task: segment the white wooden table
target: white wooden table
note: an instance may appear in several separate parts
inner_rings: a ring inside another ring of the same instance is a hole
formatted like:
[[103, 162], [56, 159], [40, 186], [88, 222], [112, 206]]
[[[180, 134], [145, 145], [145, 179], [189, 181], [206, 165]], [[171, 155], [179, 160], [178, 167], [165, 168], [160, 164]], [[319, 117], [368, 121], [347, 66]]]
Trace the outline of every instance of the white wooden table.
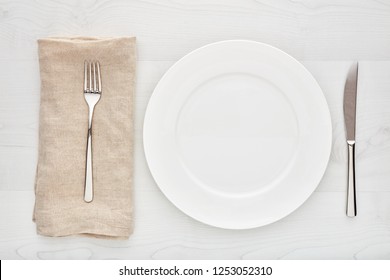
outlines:
[[[91, 1], [61, 0], [54, 1], [0, 0], [0, 259], [254, 259], [390, 259], [390, 1], [318, 0], [264, 0], [250, 1], [220, 0], [124, 1]], [[158, 189], [146, 165], [142, 144], [142, 125], [146, 105], [155, 85], [171, 64], [190, 51], [208, 43], [226, 39], [249, 39], [264, 42], [280, 48], [303, 62], [319, 82], [329, 103], [333, 125], [333, 147], [329, 166], [319, 187], [303, 206], [281, 221], [258, 229], [237, 231], [219, 229], [204, 225], [188, 217], [173, 206]], [[37, 158], [39, 94], [39, 73], [36, 38], [65, 35], [112, 36], [136, 36], [138, 41], [138, 73], [135, 109], [135, 232], [129, 240], [118, 241], [71, 237], [65, 238], [48, 238], [37, 235], [31, 219], [34, 200], [33, 187]], [[358, 103], [357, 156], [358, 217], [352, 219], [345, 217], [346, 179], [346, 149], [342, 108], [344, 80], [350, 63], [355, 60], [361, 60]]]

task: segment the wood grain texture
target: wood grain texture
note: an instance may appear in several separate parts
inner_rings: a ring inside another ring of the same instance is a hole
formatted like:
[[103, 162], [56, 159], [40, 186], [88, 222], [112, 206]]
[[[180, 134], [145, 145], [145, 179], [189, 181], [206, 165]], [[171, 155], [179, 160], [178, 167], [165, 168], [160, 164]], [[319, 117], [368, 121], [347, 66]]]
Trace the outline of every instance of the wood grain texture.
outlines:
[[[24, 0], [6, 1], [0, 0], [0, 259], [390, 259], [390, 60], [390, 3], [385, 1], [338, 1], [334, 0], [304, 1], [271, 0], [245, 1], [223, 0], [125, 1], [30, 1]], [[167, 69], [178, 59], [190, 51], [205, 44], [220, 40], [237, 38], [250, 39], [272, 44], [291, 54], [303, 62], [320, 84], [330, 108], [333, 127], [333, 147], [328, 168], [316, 192], [296, 211], [281, 221], [258, 229], [237, 231], [217, 229], [197, 222], [176, 209], [159, 190], [150, 174], [144, 155], [142, 140], [142, 126], [146, 106], [156, 84]], [[139, 56], [135, 102], [135, 172], [134, 176], [135, 208], [135, 233], [128, 241], [118, 241], [71, 237], [67, 238], [47, 238], [35, 235], [35, 226], [31, 220], [34, 200], [33, 187], [37, 157], [39, 94], [39, 69], [36, 44], [36, 38], [62, 35], [137, 36]], [[360, 60], [357, 130], [357, 179], [359, 216], [353, 219], [345, 217], [346, 168], [347, 156], [342, 108], [344, 82], [351, 60]]]
[[137, 188], [136, 196], [137, 208], [134, 235], [127, 241], [100, 240], [87, 238], [48, 238], [36, 236], [31, 218], [31, 210], [34, 196], [32, 191], [3, 191], [0, 200], [1, 213], [13, 211], [13, 214], [3, 215], [2, 220], [7, 226], [1, 228], [0, 258], [25, 259], [238, 259], [388, 259], [390, 246], [389, 224], [390, 212], [390, 193], [370, 192], [360, 192], [358, 198], [361, 211], [357, 219], [350, 219], [344, 215], [345, 196], [337, 192], [315, 193], [303, 206], [283, 220], [265, 227], [251, 230], [226, 230], [213, 228], [197, 222], [180, 212], [166, 200], [160, 192]]
[[137, 35], [140, 60], [176, 60], [189, 51], [208, 43], [228, 39], [249, 39], [261, 41], [281, 48], [301, 60], [316, 59], [316, 60], [390, 59], [390, 33], [390, 3], [386, 1], [323, 0], [319, 1], [301, 0], [288, 1], [284, 0], [246, 0], [242, 1], [230, 0], [195, 1], [185, 0], [163, 1], [155, 0], [141, 1], [111, 0], [89, 1], [63, 0], [53, 1], [3, 0], [0, 5], [0, 58], [10, 59], [19, 58], [36, 58], [35, 40], [40, 37], [53, 36], [95, 35], [106, 36]]

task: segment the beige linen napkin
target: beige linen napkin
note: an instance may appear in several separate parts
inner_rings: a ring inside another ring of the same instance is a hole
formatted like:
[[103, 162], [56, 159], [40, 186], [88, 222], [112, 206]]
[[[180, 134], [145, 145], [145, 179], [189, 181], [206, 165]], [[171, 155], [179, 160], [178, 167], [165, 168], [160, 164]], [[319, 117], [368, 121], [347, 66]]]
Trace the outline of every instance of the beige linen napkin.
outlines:
[[[135, 79], [136, 56], [135, 51], [136, 46], [135, 38], [49, 38], [38, 40], [41, 86], [39, 142], [39, 152], [35, 188], [36, 197], [34, 215], [38, 233], [47, 236], [88, 235], [106, 238], [127, 238], [132, 232], [132, 219], [133, 205], [132, 201], [133, 145], [133, 98]], [[94, 200], [90, 203], [85, 203], [83, 199], [85, 174], [86, 149], [88, 125], [88, 107], [83, 97], [84, 62], [86, 60], [100, 60], [102, 80], [102, 96], [95, 108], [92, 133], [93, 141]]]

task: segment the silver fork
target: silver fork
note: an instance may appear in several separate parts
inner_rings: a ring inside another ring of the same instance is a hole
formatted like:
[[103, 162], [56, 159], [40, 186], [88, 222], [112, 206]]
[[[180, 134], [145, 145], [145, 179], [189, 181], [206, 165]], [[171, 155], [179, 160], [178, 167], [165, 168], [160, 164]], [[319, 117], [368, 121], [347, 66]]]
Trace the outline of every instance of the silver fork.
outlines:
[[86, 158], [85, 179], [84, 200], [86, 202], [91, 202], [93, 199], [93, 186], [92, 151], [92, 124], [94, 109], [101, 97], [102, 90], [100, 68], [100, 63], [97, 61], [84, 61], [84, 96], [85, 100], [88, 105], [89, 109], [88, 132], [87, 149]]

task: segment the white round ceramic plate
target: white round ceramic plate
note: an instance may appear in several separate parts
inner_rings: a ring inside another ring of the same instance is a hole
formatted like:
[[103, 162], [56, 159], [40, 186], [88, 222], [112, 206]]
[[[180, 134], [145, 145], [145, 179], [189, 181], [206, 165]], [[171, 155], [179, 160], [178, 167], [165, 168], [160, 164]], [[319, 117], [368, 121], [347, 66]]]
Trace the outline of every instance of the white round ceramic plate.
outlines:
[[265, 225], [279, 220], [292, 212], [305, 202], [318, 185], [326, 169], [331, 149], [331, 121], [327, 103], [319, 86], [310, 73], [296, 60], [277, 48], [253, 41], [235, 40], [214, 43], [195, 50], [181, 59], [168, 70], [156, 87], [148, 105], [144, 125], [144, 146], [147, 161], [153, 177], [164, 194], [178, 208], [195, 219], [213, 226], [232, 229], [246, 229]]

